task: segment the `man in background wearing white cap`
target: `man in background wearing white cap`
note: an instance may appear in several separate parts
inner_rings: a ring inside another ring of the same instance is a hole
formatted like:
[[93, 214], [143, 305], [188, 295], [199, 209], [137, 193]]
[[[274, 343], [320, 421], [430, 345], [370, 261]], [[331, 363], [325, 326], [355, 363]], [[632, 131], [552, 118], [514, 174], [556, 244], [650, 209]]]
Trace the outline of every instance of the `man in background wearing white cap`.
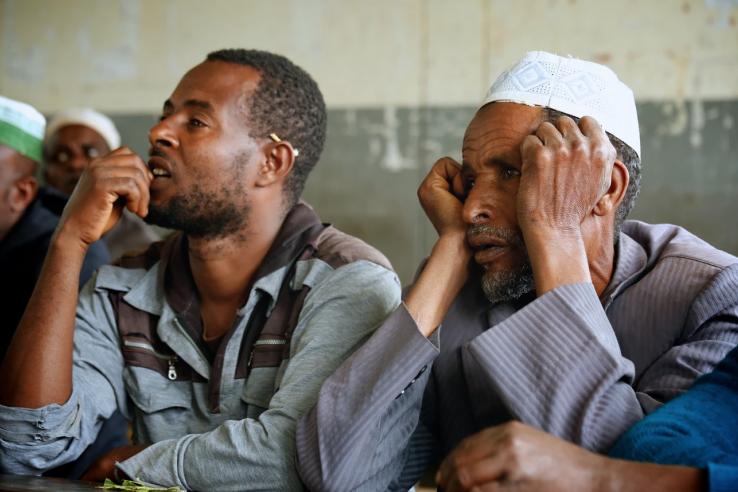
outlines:
[[[60, 218], [43, 206], [37, 196], [39, 188], [35, 173], [42, 156], [42, 141], [45, 124], [45, 118], [31, 106], [0, 96], [0, 270], [2, 277], [0, 284], [0, 361], [8, 347], [39, 275], [53, 232]], [[80, 285], [84, 284], [98, 267], [109, 262], [109, 257], [103, 246], [97, 243], [87, 254], [80, 278]]]
[[625, 430], [663, 403], [685, 391], [699, 375], [710, 371], [738, 341], [738, 260], [675, 226], [623, 221], [633, 205], [639, 188], [640, 142], [633, 93], [604, 65], [533, 51], [498, 78], [464, 134], [462, 167], [449, 158], [440, 158], [419, 188], [419, 199], [440, 237], [402, 304], [375, 334], [324, 383], [317, 405], [298, 425], [298, 455], [302, 479], [314, 490], [379, 490], [408, 488], [432, 462], [442, 459], [467, 437], [513, 418], [595, 451], [606, 451]]
[[[39, 187], [35, 175], [38, 164], [41, 160], [45, 119], [39, 112], [29, 105], [0, 96], [0, 319], [0, 362], [4, 357], [36, 284], [55, 229], [60, 217], [44, 206], [38, 197]], [[62, 468], [53, 471], [52, 475], [78, 478], [88, 468], [97, 457], [110, 449], [127, 443], [126, 431], [127, 427], [121, 414], [106, 421], [98, 437], [78, 459]], [[85, 256], [80, 275], [80, 285], [84, 285], [96, 270], [110, 261], [105, 246], [96, 241], [89, 249]]]
[[[42, 194], [44, 204], [61, 214], [67, 198], [71, 194], [85, 167], [94, 159], [108, 154], [119, 147], [121, 142], [120, 134], [112, 121], [106, 116], [90, 108], [75, 108], [60, 112], [52, 118], [46, 128], [44, 143], [44, 158], [45, 162], [44, 179], [52, 191]], [[120, 221], [102, 237], [112, 258], [116, 259], [126, 252], [142, 250], [151, 243], [160, 239], [159, 235], [141, 219], [125, 209]]]

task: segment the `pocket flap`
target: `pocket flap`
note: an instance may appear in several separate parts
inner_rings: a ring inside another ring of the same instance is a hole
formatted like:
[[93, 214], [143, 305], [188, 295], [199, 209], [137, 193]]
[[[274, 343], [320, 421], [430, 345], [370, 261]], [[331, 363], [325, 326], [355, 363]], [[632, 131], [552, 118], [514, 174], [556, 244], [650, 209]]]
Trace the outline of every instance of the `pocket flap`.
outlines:
[[169, 408], [191, 408], [191, 383], [187, 381], [171, 381], [165, 378], [156, 371], [140, 367], [130, 366], [125, 368], [123, 377], [127, 392], [133, 403], [145, 413], [154, 413]]

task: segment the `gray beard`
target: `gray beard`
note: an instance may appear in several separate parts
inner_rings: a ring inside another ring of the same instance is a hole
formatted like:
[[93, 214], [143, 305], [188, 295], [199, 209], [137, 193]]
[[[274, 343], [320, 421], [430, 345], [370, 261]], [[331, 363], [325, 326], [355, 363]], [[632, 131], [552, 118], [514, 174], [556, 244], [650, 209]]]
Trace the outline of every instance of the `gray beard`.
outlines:
[[531, 264], [527, 260], [518, 271], [484, 271], [481, 280], [481, 286], [486, 298], [493, 303], [497, 303], [511, 301], [518, 299], [527, 294], [535, 290], [535, 285]]
[[[488, 270], [483, 272], [481, 279], [481, 284], [484, 294], [490, 302], [497, 303], [515, 300], [535, 290], [534, 278], [531, 265], [526, 255], [525, 262], [516, 270], [498, 271]], [[467, 230], [467, 236], [470, 240], [477, 235], [497, 237], [503, 239], [510, 245], [525, 252], [525, 247], [521, 233], [511, 229], [488, 225], [474, 225]]]

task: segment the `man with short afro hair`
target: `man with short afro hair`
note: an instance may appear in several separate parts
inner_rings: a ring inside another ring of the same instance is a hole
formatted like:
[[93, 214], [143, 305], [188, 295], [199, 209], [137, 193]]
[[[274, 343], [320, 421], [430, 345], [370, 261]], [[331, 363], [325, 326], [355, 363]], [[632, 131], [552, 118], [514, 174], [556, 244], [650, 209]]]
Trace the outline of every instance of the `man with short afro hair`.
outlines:
[[251, 96], [248, 117], [251, 124], [253, 137], [266, 137], [271, 133], [275, 133], [283, 139], [290, 141], [299, 152], [292, 172], [288, 178], [285, 189], [289, 206], [296, 203], [304, 188], [308, 175], [318, 161], [324, 145], [326, 136], [327, 117], [324, 100], [317, 84], [310, 75], [285, 57], [259, 50], [225, 49], [209, 53], [206, 59], [210, 61], [221, 61], [253, 67], [260, 72], [262, 81]]
[[[32, 302], [1, 369], [4, 378], [0, 394], [0, 467], [5, 473], [36, 474], [74, 459], [97, 434], [101, 421], [118, 409], [132, 421], [135, 445], [116, 449], [99, 459], [83, 478], [94, 480], [128, 477], [189, 490], [303, 490], [295, 465], [295, 421], [314, 404], [322, 381], [400, 304], [400, 284], [387, 260], [376, 249], [321, 222], [316, 213], [299, 198], [310, 170], [318, 162], [325, 138], [326, 114], [322, 94], [309, 75], [282, 56], [251, 50], [221, 50], [189, 71], [164, 103], [160, 120], [149, 131], [150, 152], [147, 163], [125, 146], [90, 164], [85, 170], [64, 212]], [[117, 221], [123, 207], [153, 223], [179, 232], [144, 253], [122, 259], [120, 265], [102, 268], [77, 297], [79, 255]]]

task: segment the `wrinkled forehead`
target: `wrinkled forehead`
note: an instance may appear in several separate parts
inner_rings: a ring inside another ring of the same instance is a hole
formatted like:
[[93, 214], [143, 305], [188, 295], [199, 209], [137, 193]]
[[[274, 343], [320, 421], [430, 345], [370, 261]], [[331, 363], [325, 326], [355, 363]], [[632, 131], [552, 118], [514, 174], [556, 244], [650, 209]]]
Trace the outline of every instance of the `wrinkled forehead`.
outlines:
[[519, 147], [525, 137], [535, 132], [539, 126], [545, 119], [546, 112], [545, 108], [509, 102], [491, 102], [479, 109], [469, 124], [464, 135], [462, 151], [467, 152], [484, 150], [489, 151], [504, 147], [506, 150]]

